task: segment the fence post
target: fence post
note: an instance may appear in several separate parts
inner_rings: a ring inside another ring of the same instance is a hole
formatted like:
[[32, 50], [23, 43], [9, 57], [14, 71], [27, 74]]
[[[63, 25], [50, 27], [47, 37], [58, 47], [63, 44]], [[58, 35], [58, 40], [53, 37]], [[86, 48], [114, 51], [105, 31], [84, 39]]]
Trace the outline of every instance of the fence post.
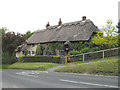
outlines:
[[84, 53], [83, 55], [83, 64], [84, 62]]
[[65, 56], [65, 64], [67, 64], [67, 56]]
[[103, 51], [103, 60], [104, 58], [104, 49]]

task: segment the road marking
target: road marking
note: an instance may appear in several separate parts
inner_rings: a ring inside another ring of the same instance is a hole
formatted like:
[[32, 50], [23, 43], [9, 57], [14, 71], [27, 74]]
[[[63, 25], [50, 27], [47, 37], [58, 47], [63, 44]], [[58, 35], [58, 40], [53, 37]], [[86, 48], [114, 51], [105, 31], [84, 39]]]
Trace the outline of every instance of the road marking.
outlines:
[[17, 72], [16, 74], [20, 74], [24, 75], [29, 74], [37, 74], [44, 73], [48, 73], [48, 71], [25, 71], [21, 72]]
[[118, 86], [105, 85], [99, 84], [90, 83], [84, 82], [80, 82], [67, 80], [61, 79], [58, 80], [66, 82], [77, 83], [84, 84], [97, 86], [102, 86], [114, 88], [118, 88]]
[[48, 73], [48, 71], [24, 71], [22, 72], [17, 72], [16, 74], [22, 75], [35, 77], [40, 77], [38, 75], [43, 72], [46, 73]]

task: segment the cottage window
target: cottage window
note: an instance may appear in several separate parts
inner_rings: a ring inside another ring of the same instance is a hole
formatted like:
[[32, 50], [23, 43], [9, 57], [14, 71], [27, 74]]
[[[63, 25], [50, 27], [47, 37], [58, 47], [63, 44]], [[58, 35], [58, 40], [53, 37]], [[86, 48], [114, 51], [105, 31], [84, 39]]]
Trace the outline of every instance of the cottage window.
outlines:
[[32, 51], [32, 54], [34, 54], [34, 51]]
[[63, 56], [64, 54], [64, 50], [59, 50], [59, 54], [58, 52], [59, 56]]
[[24, 51], [22, 51], [23, 56], [24, 55]]
[[29, 50], [28, 52], [29, 56], [31, 53]]
[[36, 45], [32, 44], [32, 48], [33, 47]]
[[49, 50], [44, 50], [44, 55], [49, 55]]

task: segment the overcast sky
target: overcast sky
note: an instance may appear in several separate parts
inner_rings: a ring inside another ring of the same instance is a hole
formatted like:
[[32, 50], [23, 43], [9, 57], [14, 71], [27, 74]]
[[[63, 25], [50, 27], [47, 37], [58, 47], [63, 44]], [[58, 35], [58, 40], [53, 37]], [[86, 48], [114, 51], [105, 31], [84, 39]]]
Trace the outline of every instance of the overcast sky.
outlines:
[[45, 26], [48, 21], [50, 22], [50, 25], [54, 25], [58, 24], [59, 18], [61, 18], [63, 23], [71, 22], [81, 20], [83, 15], [84, 16], [85, 16], [93, 22], [96, 26], [100, 27], [106, 24], [106, 20], [111, 19], [114, 23], [112, 24], [116, 25], [118, 22], [118, 3], [120, 0], [0, 0], [0, 28], [2, 27], [6, 27], [11, 31], [23, 33], [26, 33], [28, 30], [33, 31], [45, 29]]

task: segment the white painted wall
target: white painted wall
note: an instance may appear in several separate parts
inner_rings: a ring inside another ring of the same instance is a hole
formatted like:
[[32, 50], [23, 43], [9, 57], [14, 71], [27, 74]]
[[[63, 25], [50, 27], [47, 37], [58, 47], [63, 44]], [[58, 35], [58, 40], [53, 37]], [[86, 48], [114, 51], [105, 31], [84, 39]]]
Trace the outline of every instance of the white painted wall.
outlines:
[[[38, 47], [38, 44], [34, 44], [34, 48], [33, 45], [27, 45], [27, 50], [31, 53], [29, 54], [27, 55], [34, 56], [35, 56], [37, 45]], [[21, 56], [25, 56], [24, 55], [22, 51], [20, 52], [16, 52], [16, 56], [17, 58]], [[32, 53], [33, 51], [34, 53], [33, 55]]]
[[[27, 50], [31, 52], [30, 53], [29, 55], [31, 56], [35, 56], [37, 46], [39, 45], [36, 44], [35, 43], [33, 48], [32, 45], [27, 45]], [[34, 54], [32, 54], [32, 51], [34, 51]]]
[[16, 52], [16, 56], [17, 58], [21, 56], [24, 56], [22, 52], [23, 51], [19, 52]]

